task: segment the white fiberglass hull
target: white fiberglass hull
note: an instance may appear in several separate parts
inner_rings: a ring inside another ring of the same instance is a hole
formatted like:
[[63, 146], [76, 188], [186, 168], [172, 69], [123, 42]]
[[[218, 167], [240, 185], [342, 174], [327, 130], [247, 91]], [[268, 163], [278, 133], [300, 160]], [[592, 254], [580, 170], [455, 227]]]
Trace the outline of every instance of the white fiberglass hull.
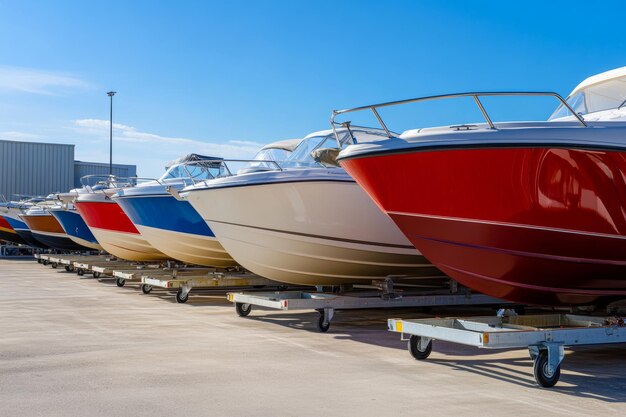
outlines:
[[374, 279], [395, 275], [416, 277], [442, 275], [410, 243], [389, 218], [381, 212], [354, 181], [288, 181], [278, 183], [193, 190], [188, 195], [188, 200], [204, 219], [228, 253], [245, 268], [266, 278], [287, 283], [307, 285], [337, 285], [349, 283], [370, 283]]
[[118, 258], [133, 261], [155, 261], [169, 259], [164, 254], [158, 251], [145, 240], [140, 234], [115, 231], [92, 227], [89, 227], [92, 233], [105, 251]]
[[219, 267], [232, 267], [237, 264], [226, 251], [216, 238], [161, 229], [135, 224], [136, 227], [144, 238], [156, 249], [170, 257], [186, 263], [206, 266]]

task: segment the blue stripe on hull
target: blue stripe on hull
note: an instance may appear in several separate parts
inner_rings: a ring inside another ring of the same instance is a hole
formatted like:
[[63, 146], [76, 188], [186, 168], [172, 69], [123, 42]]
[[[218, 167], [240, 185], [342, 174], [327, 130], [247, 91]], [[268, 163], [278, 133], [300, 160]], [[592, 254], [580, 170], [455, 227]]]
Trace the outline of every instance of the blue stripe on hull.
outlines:
[[4, 217], [14, 230], [21, 229], [29, 229], [27, 225], [23, 222], [21, 221], [5, 215]]
[[96, 239], [79, 213], [72, 211], [65, 211], [55, 210], [50, 212], [59, 222], [67, 234], [91, 243], [98, 244]]
[[115, 199], [134, 224], [177, 232], [192, 234], [211, 237], [215, 236], [206, 223], [193, 207], [186, 201], [180, 201], [169, 195], [158, 195], [153, 196], [129, 197], [119, 198]]

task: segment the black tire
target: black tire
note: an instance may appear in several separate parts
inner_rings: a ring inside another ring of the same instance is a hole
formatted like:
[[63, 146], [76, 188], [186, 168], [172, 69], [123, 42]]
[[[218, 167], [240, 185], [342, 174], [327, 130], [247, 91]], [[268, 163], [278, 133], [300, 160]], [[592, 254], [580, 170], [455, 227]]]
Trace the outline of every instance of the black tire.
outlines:
[[415, 359], [419, 360], [423, 360], [427, 359], [430, 355], [432, 351], [432, 340], [428, 343], [427, 347], [423, 351], [419, 349], [419, 345], [421, 340], [421, 336], [412, 335], [409, 339], [408, 344], [408, 349], [410, 353]]
[[542, 350], [537, 357], [534, 362], [534, 376], [536, 381], [541, 387], [546, 388], [551, 388], [557, 383], [560, 378], [560, 364], [555, 370], [552, 375], [548, 375], [548, 354], [547, 350]]
[[79, 276], [83, 276], [84, 274], [84, 270], [82, 269], [78, 269], [77, 271], [77, 275]]
[[38, 258], [37, 261], [37, 263], [42, 264], [43, 260], [42, 262], [42, 259]]
[[116, 285], [121, 288], [122, 287], [124, 287], [125, 283], [125, 279], [121, 278], [117, 278], [116, 281]]
[[143, 284], [141, 287], [142, 293], [145, 294], [149, 294], [152, 290], [152, 286], [150, 285]]
[[235, 303], [235, 307], [237, 314], [241, 317], [245, 317], [249, 315], [252, 310], [252, 306], [251, 304], [239, 303]]
[[54, 262], [52, 262], [51, 265], [52, 268], [55, 269], [58, 267], [58, 263]]
[[93, 274], [92, 272], [93, 278], [97, 279], [100, 278], [101, 274], [100, 272], [95, 272], [94, 270]]
[[42, 263], [45, 267], [46, 266], [50, 263], [46, 260], [43, 260]]
[[64, 267], [66, 272], [71, 272], [71, 270], [69, 265], [67, 265]]
[[178, 289], [178, 290], [176, 293], [175, 298], [177, 303], [185, 303], [188, 301], [189, 293], [188, 293], [183, 296], [183, 292], [182, 289]]
[[320, 313], [317, 323], [317, 327], [320, 332], [324, 333], [328, 331], [330, 327], [330, 321], [326, 322], [324, 316], [324, 314], [323, 309]]

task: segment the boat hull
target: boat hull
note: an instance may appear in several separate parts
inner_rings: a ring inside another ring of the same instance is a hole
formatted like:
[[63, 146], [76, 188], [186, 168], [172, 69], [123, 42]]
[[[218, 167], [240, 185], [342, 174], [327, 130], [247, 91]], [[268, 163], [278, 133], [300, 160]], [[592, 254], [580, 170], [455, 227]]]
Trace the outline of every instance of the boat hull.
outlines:
[[156, 249], [145, 240], [116, 202], [110, 200], [92, 201], [81, 201], [82, 198], [94, 198], [90, 195], [80, 197], [74, 204], [81, 216], [102, 248], [109, 253], [119, 258], [134, 261], [156, 261], [168, 259], [166, 255]]
[[54, 216], [48, 213], [45, 215], [33, 215], [23, 214], [21, 217], [29, 228], [32, 233], [32, 237], [45, 245], [55, 249], [64, 250], [87, 250], [90, 249], [78, 244], [70, 239]]
[[6, 220], [4, 216], [0, 215], [0, 239], [8, 242], [20, 244], [24, 244], [25, 242], [17, 233], [13, 228], [10, 223]]
[[36, 240], [32, 235], [32, 233], [26, 224], [19, 218], [20, 210], [14, 208], [10, 208], [3, 216], [17, 234], [25, 243], [27, 245], [35, 248], [46, 249], [49, 247]]
[[215, 267], [232, 267], [237, 264], [222, 246], [206, 223], [188, 202], [176, 200], [172, 195], [142, 195], [144, 196], [114, 198], [144, 238], [156, 249], [170, 257], [186, 263]]
[[341, 164], [389, 215], [416, 247], [431, 261], [450, 276], [472, 289], [496, 297], [522, 303], [556, 306], [602, 303], [626, 297], [626, 153], [613, 151], [518, 146], [495, 148], [422, 150], [344, 159]]
[[170, 257], [186, 263], [214, 267], [234, 267], [236, 263], [215, 237], [203, 236], [195, 234], [191, 234], [144, 226], [136, 225], [144, 238], [153, 246]]
[[99, 251], [103, 249], [98, 243], [95, 237], [91, 232], [86, 224], [78, 212], [73, 210], [53, 209], [49, 211], [58, 221], [69, 238], [77, 244], [87, 248]]
[[301, 285], [337, 285], [353, 283], [366, 283], [391, 275], [421, 277], [442, 275], [416, 251], [387, 216], [380, 212], [354, 181], [295, 181], [270, 184], [206, 189], [189, 192], [188, 199], [209, 225], [222, 245], [234, 259], [248, 270], [272, 280]]

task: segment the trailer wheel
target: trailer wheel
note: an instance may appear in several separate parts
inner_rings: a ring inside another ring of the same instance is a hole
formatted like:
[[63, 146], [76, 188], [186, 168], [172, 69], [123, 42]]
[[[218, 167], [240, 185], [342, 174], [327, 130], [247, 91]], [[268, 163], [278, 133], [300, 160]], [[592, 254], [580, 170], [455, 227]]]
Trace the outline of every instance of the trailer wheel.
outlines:
[[102, 273], [98, 272], [94, 271], [92, 275], [94, 276], [92, 277], [96, 279], [100, 278], [101, 274]]
[[241, 303], [235, 303], [235, 307], [237, 314], [241, 317], [245, 317], [249, 315], [252, 309], [252, 305], [251, 304]]
[[58, 263], [54, 262], [52, 262], [51, 265], [52, 268], [55, 269], [58, 267]]
[[188, 301], [189, 293], [189, 292], [183, 295], [183, 289], [181, 288], [179, 288], [176, 293], [175, 296], [176, 302], [179, 303], [185, 303]]
[[45, 267], [46, 266], [49, 264], [49, 261], [45, 260], [43, 260], [42, 263]]
[[320, 314], [317, 323], [317, 327], [320, 332], [324, 333], [328, 331], [330, 327], [330, 321], [326, 321], [324, 316], [324, 312], [323, 308], [321, 312], [320, 310]]
[[79, 276], [83, 276], [84, 274], [84, 270], [80, 268], [78, 269], [77, 270], [77, 275]]
[[116, 285], [121, 288], [122, 287], [125, 285], [125, 279], [123, 278], [117, 278], [116, 281]]
[[66, 265], [65, 268], [66, 272], [71, 272], [70, 266], [68, 265]]
[[424, 360], [428, 358], [431, 353], [432, 349], [432, 341], [429, 342], [424, 350], [420, 350], [421, 336], [411, 335], [408, 342], [408, 349], [410, 353], [415, 359], [420, 360]]
[[536, 381], [541, 387], [548, 388], [553, 387], [558, 381], [560, 377], [560, 363], [556, 368], [554, 372], [550, 373], [548, 369], [548, 354], [547, 350], [542, 350], [537, 357], [534, 362], [534, 376]]
[[152, 290], [153, 289], [151, 285], [143, 284], [141, 287], [142, 293], [145, 294], [149, 294]]
[[43, 259], [37, 258], [37, 263], [42, 264], [43, 261], [41, 260]]

